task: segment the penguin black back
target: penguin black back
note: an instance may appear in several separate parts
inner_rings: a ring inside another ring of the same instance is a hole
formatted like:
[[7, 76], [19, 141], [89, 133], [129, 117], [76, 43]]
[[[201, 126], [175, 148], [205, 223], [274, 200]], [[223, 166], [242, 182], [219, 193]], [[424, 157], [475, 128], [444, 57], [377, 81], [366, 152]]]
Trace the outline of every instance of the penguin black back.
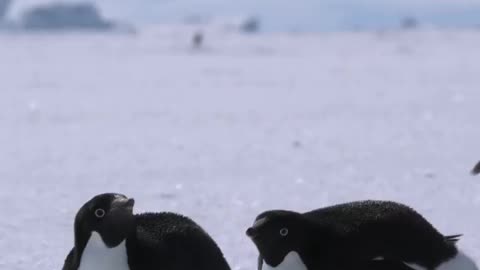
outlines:
[[447, 259], [455, 256], [457, 251], [455, 243], [461, 235], [445, 236], [436, 230], [424, 217], [408, 206], [399, 203], [388, 201], [375, 201], [371, 200], [354, 202], [336, 205], [304, 213], [306, 217], [324, 225], [333, 226], [344, 235], [348, 235], [346, 239], [350, 248], [350, 252], [362, 257], [375, 257], [379, 254], [391, 259], [417, 263], [430, 269], [436, 267]]
[[151, 269], [148, 265], [161, 265], [161, 269], [184, 270], [231, 270], [221, 251], [215, 242], [201, 227], [188, 217], [173, 213], [146, 213], [137, 215], [136, 216], [137, 229], [135, 238], [129, 238], [127, 242], [127, 248], [131, 254], [129, 254], [129, 263], [132, 269]]

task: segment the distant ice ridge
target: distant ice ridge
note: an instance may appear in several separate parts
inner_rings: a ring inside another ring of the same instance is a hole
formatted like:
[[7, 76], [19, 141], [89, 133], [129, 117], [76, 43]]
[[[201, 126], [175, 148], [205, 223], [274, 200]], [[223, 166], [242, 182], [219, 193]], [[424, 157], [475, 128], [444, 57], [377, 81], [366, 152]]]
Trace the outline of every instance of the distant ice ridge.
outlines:
[[191, 25], [196, 25], [211, 28], [218, 29], [224, 31], [230, 32], [253, 33], [259, 32], [261, 28], [261, 22], [259, 18], [255, 16], [243, 16], [221, 17], [213, 17], [215, 18], [204, 17], [200, 15], [193, 15], [185, 18], [184, 23]]
[[8, 11], [11, 4], [11, 0], [0, 0], [0, 30], [11, 29], [13, 29], [14, 28], [11, 22], [7, 21], [6, 16], [7, 18]]
[[[119, 24], [115, 22], [105, 19], [93, 3], [69, 3], [60, 2], [44, 4], [32, 7], [26, 10], [22, 15], [19, 22], [10, 22], [8, 29], [13, 29], [23, 31], [73, 31], [77, 30], [86, 31], [119, 31], [133, 32], [133, 27]], [[6, 15], [11, 0], [0, 0], [0, 21]], [[4, 22], [4, 26], [8, 25]]]
[[28, 30], [46, 29], [46, 30], [69, 29], [86, 29], [107, 30], [113, 28], [113, 23], [102, 18], [96, 7], [92, 4], [88, 3], [69, 4], [63, 3], [55, 3], [34, 7], [28, 10], [23, 14], [21, 23], [23, 27]]
[[0, 22], [2, 22], [6, 15], [11, 2], [11, 0], [0, 0]]

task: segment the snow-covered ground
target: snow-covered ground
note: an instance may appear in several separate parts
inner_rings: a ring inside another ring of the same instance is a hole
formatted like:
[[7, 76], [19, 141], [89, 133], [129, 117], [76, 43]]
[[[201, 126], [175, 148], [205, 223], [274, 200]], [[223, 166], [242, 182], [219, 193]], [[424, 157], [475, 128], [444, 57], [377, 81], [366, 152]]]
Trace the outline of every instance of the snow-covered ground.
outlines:
[[361, 199], [389, 199], [406, 203], [416, 208], [446, 234], [464, 233], [460, 244], [480, 261], [480, 182], [467, 173], [480, 157], [480, 32], [344, 33], [340, 34], [244, 36], [229, 34], [207, 34], [204, 50], [194, 51], [189, 48], [190, 32], [148, 30], [138, 36], [92, 35], [0, 35], [0, 268], [12, 270], [38, 269], [43, 270], [60, 269], [67, 252], [73, 245], [73, 218], [78, 208], [94, 194], [110, 191], [121, 192], [137, 199], [136, 211], [174, 211], [189, 215], [208, 230], [217, 241], [235, 270], [255, 270], [256, 250], [243, 233], [260, 211], [273, 208], [307, 210], [336, 203]]

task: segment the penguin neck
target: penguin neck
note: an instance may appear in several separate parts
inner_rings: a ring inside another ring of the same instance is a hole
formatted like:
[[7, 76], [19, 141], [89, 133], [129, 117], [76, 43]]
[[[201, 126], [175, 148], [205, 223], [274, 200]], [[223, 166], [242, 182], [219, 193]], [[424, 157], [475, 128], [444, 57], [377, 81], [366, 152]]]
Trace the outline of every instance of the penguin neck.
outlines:
[[82, 254], [79, 261], [80, 262], [77, 268], [79, 270], [95, 270], [99, 269], [106, 270], [129, 270], [126, 243], [126, 238], [124, 240], [114, 247], [110, 247], [106, 245], [102, 238], [100, 234], [96, 232], [92, 232], [90, 237], [86, 245], [83, 250]]
[[264, 269], [267, 270], [306, 270], [308, 269], [301, 257], [298, 253], [294, 251], [290, 251], [284, 258], [277, 266], [271, 266], [267, 263], [265, 261], [265, 265]]
[[332, 261], [342, 261], [338, 259], [345, 253], [350, 251], [344, 250], [345, 244], [344, 245], [345, 240], [342, 235], [332, 231], [326, 231], [321, 227], [319, 228], [317, 224], [312, 224], [312, 227], [310, 227], [308, 237], [304, 239], [304, 243], [299, 251], [303, 258], [305, 264], [307, 265], [308, 269], [322, 269]]
[[81, 226], [77, 224], [75, 224], [74, 235], [74, 240], [73, 259], [74, 269], [78, 269], [78, 268], [80, 264], [82, 254], [91, 236], [91, 232], [87, 233], [87, 232], [82, 231]]
[[[96, 239], [92, 239], [97, 242], [102, 241], [100, 234], [94, 231], [86, 233], [76, 226], [75, 231], [75, 238], [74, 242], [75, 244], [73, 251], [73, 265], [76, 267], [73, 269], [79, 269], [83, 254], [93, 235]], [[128, 241], [132, 241], [132, 240], [136, 239], [136, 230], [132, 230], [121, 244], [126, 246]]]

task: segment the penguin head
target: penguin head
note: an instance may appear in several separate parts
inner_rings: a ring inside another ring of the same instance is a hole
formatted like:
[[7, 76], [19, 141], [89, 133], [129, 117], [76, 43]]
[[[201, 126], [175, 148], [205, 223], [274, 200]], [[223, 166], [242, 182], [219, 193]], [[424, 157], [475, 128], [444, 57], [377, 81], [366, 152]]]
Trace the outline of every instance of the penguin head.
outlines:
[[299, 213], [281, 210], [272, 210], [260, 214], [256, 219], [252, 227], [248, 228], [246, 231], [247, 236], [253, 241], [264, 260], [269, 266], [276, 267], [283, 262], [284, 258], [292, 251], [296, 252], [300, 254], [308, 238], [308, 233], [311, 231], [308, 223], [303, 216]]
[[124, 195], [111, 193], [97, 195], [83, 205], [78, 212], [75, 219], [75, 236], [77, 244], [85, 245], [94, 231], [101, 236], [102, 240], [107, 247], [112, 248], [119, 245], [123, 241], [135, 230], [135, 218], [133, 214], [134, 199], [128, 198]]

